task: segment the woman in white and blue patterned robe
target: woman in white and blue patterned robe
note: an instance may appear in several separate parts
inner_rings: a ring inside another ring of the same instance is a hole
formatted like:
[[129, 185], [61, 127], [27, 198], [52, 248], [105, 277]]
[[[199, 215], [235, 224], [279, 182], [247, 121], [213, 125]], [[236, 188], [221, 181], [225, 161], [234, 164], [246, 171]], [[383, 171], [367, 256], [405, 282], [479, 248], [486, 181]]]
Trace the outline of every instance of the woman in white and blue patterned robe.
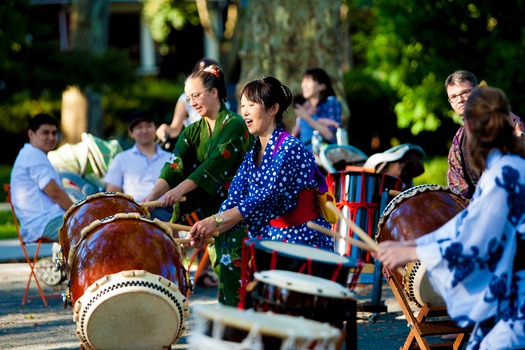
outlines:
[[414, 241], [397, 242], [389, 241], [381, 243], [376, 258], [391, 269], [403, 265], [409, 261], [420, 260], [426, 265], [430, 280], [435, 290], [444, 297], [449, 315], [461, 327], [474, 326], [467, 349], [525, 349], [525, 150], [519, 138], [514, 135], [510, 115], [510, 108], [504, 93], [498, 89], [482, 86], [472, 91], [466, 106], [465, 117], [468, 144], [474, 165], [483, 172], [472, 199], [468, 207], [439, 229]]

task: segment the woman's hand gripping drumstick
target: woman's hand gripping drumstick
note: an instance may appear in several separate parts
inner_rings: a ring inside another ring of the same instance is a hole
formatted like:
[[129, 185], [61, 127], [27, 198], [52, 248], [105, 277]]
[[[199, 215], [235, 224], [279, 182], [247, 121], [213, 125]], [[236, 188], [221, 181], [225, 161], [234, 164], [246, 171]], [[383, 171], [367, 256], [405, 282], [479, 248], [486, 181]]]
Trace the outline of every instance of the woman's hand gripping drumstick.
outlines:
[[[161, 203], [163, 203], [159, 200], [155, 200], [153, 201], [149, 201], [141, 203], [140, 204], [141, 206], [148, 207], [156, 207], [161, 206]], [[179, 202], [183, 202], [186, 201], [186, 197], [184, 195], [179, 201]]]
[[[363, 244], [368, 248], [359, 247], [369, 251], [375, 254], [379, 252], [379, 247], [377, 243], [362, 229], [352, 220], [349, 218], [345, 217], [341, 211], [339, 211], [335, 204], [327, 201], [326, 205], [328, 209], [332, 211], [352, 229], [358, 236], [363, 242], [359, 242]], [[406, 275], [405, 269], [399, 267], [395, 270], [402, 276]], [[355, 241], [355, 239], [351, 239]]]
[[[192, 226], [185, 225], [172, 223], [168, 222], [163, 222], [163, 224], [164, 224], [175, 230], [180, 231], [186, 231], [190, 232], [192, 228]], [[182, 245], [189, 246], [193, 239], [189, 238], [175, 238], [175, 241], [181, 244]], [[203, 244], [214, 244], [215, 242], [214, 238], [210, 237], [209, 237], [205, 239], [204, 238]], [[217, 232], [213, 232], [211, 236], [216, 237], [220, 234]]]

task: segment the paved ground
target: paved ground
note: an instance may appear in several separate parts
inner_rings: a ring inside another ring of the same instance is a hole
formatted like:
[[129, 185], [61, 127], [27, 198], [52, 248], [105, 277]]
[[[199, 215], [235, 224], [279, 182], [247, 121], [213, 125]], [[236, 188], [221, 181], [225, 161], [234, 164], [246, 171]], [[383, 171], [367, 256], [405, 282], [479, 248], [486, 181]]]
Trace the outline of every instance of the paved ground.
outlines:
[[[79, 349], [80, 343], [76, 335], [76, 324], [73, 320], [73, 312], [70, 306], [64, 309], [60, 296], [65, 286], [61, 286], [56, 289], [45, 286], [46, 293], [57, 293], [55, 298], [49, 300], [49, 307], [45, 307], [40, 298], [30, 299], [24, 308], [20, 305], [29, 273], [29, 269], [26, 264], [18, 262], [22, 256], [16, 243], [6, 241], [0, 241], [0, 262], [0, 282], [0, 349], [32, 349], [36, 350], [53, 349]], [[363, 305], [370, 302], [370, 296], [372, 289], [372, 285], [367, 284], [357, 286], [358, 310], [356, 317], [358, 323], [357, 336], [358, 350], [381, 349], [399, 349], [403, 344], [409, 332], [406, 321], [397, 302], [388, 285], [383, 285], [382, 300], [388, 312], [377, 314], [363, 311]], [[190, 313], [197, 304], [216, 304], [216, 289], [196, 287], [195, 293], [190, 296], [189, 301]], [[194, 330], [194, 319], [192, 313], [186, 321], [186, 332], [171, 349], [190, 349], [188, 342], [188, 337]], [[50, 246], [43, 249], [43, 255], [49, 255], [51, 251]], [[36, 296], [37, 290], [33, 281], [31, 290], [31, 294]]]
[[[0, 305], [2, 305], [0, 312], [0, 349], [79, 349], [80, 343], [75, 334], [76, 326], [72, 318], [73, 312], [71, 308], [64, 309], [61, 299], [55, 298], [49, 300], [49, 307], [45, 307], [40, 299], [30, 299], [25, 307], [20, 306], [25, 285], [29, 271], [26, 264], [16, 263], [5, 263], [0, 265]], [[386, 302], [389, 312], [377, 315], [372, 321], [374, 314], [358, 312], [358, 349], [394, 349], [401, 346], [408, 332], [405, 321], [402, 317], [396, 302], [386, 290]], [[200, 304], [216, 304], [216, 289], [198, 288], [189, 299], [191, 312], [193, 306]], [[187, 330], [183, 336], [171, 349], [188, 349], [187, 336], [192, 332], [194, 325], [192, 315], [186, 320]], [[361, 292], [359, 298], [363, 300], [367, 297], [369, 290], [365, 287]], [[62, 290], [54, 290], [49, 287], [44, 287], [48, 293], [60, 293]], [[33, 283], [32, 295], [36, 295], [37, 291]]]

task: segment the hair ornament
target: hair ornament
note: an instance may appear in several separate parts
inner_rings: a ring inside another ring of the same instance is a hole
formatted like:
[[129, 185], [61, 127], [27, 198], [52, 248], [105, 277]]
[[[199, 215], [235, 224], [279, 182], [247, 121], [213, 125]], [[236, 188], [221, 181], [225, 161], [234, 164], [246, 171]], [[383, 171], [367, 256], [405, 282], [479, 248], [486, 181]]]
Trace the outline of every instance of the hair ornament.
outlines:
[[291, 92], [288, 87], [285, 86], [281, 84], [281, 88], [284, 94], [285, 98], [287, 101], [290, 100], [291, 96]]
[[215, 76], [219, 79], [220, 79], [219, 70], [220, 69], [218, 69], [212, 65], [206, 67], [202, 70], [204, 71], [214, 75]]

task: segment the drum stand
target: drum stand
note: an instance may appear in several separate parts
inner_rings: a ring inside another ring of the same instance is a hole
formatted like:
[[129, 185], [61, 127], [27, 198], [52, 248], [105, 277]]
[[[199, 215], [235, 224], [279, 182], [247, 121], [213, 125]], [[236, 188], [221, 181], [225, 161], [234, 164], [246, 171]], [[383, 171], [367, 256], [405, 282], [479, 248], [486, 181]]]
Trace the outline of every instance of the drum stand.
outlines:
[[[411, 330], [400, 350], [416, 349], [416, 348], [428, 350], [433, 349], [449, 349], [456, 350], [461, 349], [467, 341], [472, 328], [460, 328], [448, 317], [446, 308], [442, 307], [438, 308], [434, 308], [426, 302], [421, 309], [417, 317], [414, 314], [404, 293], [403, 288], [390, 269], [383, 266], [383, 273], [395, 296], [408, 322], [408, 325]], [[455, 339], [446, 339], [445, 342], [437, 343], [438, 342], [429, 343], [426, 338], [432, 336], [441, 336], [444, 335], [456, 335]]]
[[[387, 313], [387, 307], [381, 299], [382, 291], [383, 277], [381, 272], [382, 264], [378, 261], [373, 261], [370, 263], [366, 263], [361, 271], [361, 275], [367, 275], [371, 277], [372, 287], [371, 297], [370, 301], [359, 305], [359, 310], [373, 314], [369, 320], [373, 322], [379, 313]], [[389, 189], [387, 189], [381, 193], [380, 202], [378, 206], [378, 213], [382, 213], [390, 199]], [[373, 231], [371, 234], [371, 238], [375, 237], [377, 228], [377, 220], [374, 220], [373, 227]]]

